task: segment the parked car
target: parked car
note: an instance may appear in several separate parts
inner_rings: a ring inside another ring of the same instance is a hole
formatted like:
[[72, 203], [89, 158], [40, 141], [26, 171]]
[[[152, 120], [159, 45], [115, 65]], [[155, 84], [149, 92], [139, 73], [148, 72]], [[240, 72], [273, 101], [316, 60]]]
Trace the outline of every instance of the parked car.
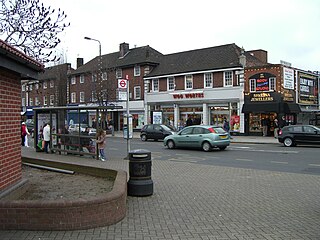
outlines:
[[[68, 129], [70, 133], [77, 132], [79, 132], [79, 124], [71, 124]], [[80, 124], [80, 132], [86, 131], [84, 130], [89, 126], [86, 124]]]
[[298, 144], [319, 144], [320, 146], [320, 128], [317, 127], [312, 125], [289, 125], [291, 126], [286, 126], [282, 128], [279, 132], [278, 139], [279, 142], [284, 144], [284, 146], [288, 147], [295, 146]]
[[160, 139], [162, 140], [163, 139], [167, 136], [171, 135], [175, 133], [175, 129], [172, 127], [167, 125], [161, 124], [150, 124], [143, 126], [140, 133], [140, 137], [142, 141], [147, 141], [148, 139], [152, 139], [156, 141]]
[[176, 134], [168, 136], [164, 139], [164, 145], [170, 149], [179, 148], [199, 148], [206, 152], [210, 151], [214, 148], [218, 148], [221, 150], [225, 150], [230, 144], [230, 138], [229, 134], [220, 127], [214, 126], [196, 125], [186, 127], [180, 131]]

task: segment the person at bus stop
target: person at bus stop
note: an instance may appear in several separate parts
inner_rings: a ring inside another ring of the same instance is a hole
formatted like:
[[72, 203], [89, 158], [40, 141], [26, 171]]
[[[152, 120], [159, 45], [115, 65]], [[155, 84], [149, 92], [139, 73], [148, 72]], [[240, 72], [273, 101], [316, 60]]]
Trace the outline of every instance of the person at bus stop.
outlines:
[[50, 153], [48, 151], [48, 146], [49, 148], [51, 138], [50, 133], [50, 125], [48, 122], [43, 129], [43, 141], [45, 142], [44, 145], [44, 150], [46, 153]]
[[25, 144], [28, 132], [25, 122], [22, 122], [21, 129], [21, 146], [25, 146]]

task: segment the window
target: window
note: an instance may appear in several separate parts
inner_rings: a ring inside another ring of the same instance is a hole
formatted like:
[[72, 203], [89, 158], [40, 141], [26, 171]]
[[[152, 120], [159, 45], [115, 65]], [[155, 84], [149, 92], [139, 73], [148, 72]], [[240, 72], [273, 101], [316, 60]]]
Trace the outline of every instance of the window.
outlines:
[[77, 93], [73, 92], [71, 94], [71, 103], [76, 103], [76, 94]]
[[29, 100], [29, 106], [33, 106], [33, 99], [31, 97]]
[[232, 71], [225, 71], [224, 74], [224, 85], [225, 87], [229, 86], [233, 86], [233, 76]]
[[92, 91], [92, 97], [91, 95], [92, 102], [98, 101], [97, 100], [97, 95], [95, 91]]
[[141, 87], [139, 86], [135, 86], [134, 89], [134, 99], [141, 99]]
[[168, 91], [172, 91], [175, 90], [175, 81], [174, 77], [168, 77], [167, 80], [167, 87]]
[[52, 80], [51, 79], [49, 85], [50, 83], [50, 88], [53, 88], [54, 86], [54, 81]]
[[275, 90], [275, 86], [276, 78], [272, 77], [273, 78], [269, 78], [269, 90], [271, 91]]
[[193, 76], [192, 75], [188, 75], [186, 76], [185, 77], [185, 89], [192, 89], [193, 87]]
[[26, 85], [24, 83], [22, 86], [22, 91], [25, 91], [26, 89]]
[[54, 95], [50, 95], [50, 105], [54, 105]]
[[27, 99], [23, 98], [22, 99], [22, 103], [21, 101], [22, 106], [26, 106], [26, 101], [25, 100]]
[[140, 66], [138, 65], [137, 64], [134, 68], [134, 76], [140, 76]]
[[43, 82], [43, 89], [47, 89], [47, 82]]
[[97, 74], [95, 73], [96, 74], [92, 74], [92, 82], [96, 82], [97, 80]]
[[80, 83], [84, 83], [84, 79], [85, 81], [84, 75], [80, 75]]
[[47, 104], [47, 96], [43, 96], [43, 105], [46, 106]]
[[39, 84], [37, 84], [39, 83], [35, 84], [36, 91], [37, 90], [39, 89]]
[[158, 92], [159, 90], [159, 79], [153, 79], [152, 84], [152, 88], [153, 92]]
[[213, 86], [213, 78], [212, 73], [205, 73], [204, 76], [204, 87], [207, 88], [212, 88]]
[[102, 80], [107, 80], [107, 72], [103, 72], [102, 75]]
[[116, 69], [116, 78], [122, 78], [122, 69], [118, 69], [120, 68]]
[[79, 99], [81, 103], [85, 102], [85, 93], [84, 92], [80, 92], [80, 99]]
[[256, 90], [256, 80], [254, 79], [250, 79], [250, 92], [255, 92]]
[[29, 85], [29, 91], [32, 91], [32, 85]]
[[71, 84], [74, 85], [76, 84], [76, 79], [77, 78], [73, 77], [71, 79]]
[[40, 102], [38, 97], [35, 97], [35, 105], [38, 106], [40, 105]]

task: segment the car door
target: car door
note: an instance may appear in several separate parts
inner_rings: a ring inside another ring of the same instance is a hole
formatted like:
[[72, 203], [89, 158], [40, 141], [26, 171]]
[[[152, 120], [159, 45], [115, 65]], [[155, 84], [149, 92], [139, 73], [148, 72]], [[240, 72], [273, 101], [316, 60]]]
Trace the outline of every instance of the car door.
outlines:
[[193, 130], [189, 137], [189, 141], [186, 143], [188, 147], [201, 147], [202, 142], [204, 137], [204, 128], [200, 127], [193, 127]]
[[155, 127], [153, 127], [154, 133], [154, 137], [152, 138], [157, 139], [163, 139], [163, 130], [161, 126], [157, 124], [152, 125]]
[[302, 126], [290, 126], [289, 133], [293, 138], [295, 142], [304, 142], [305, 140], [305, 138]]
[[189, 146], [190, 138], [191, 135], [193, 130], [193, 127], [188, 127], [184, 129], [181, 132], [175, 136], [175, 140], [176, 140], [175, 142], [177, 147], [185, 147]]
[[304, 137], [303, 137], [305, 142], [307, 143], [316, 144], [320, 144], [320, 135], [316, 128], [315, 128], [311, 126], [305, 126], [303, 127], [304, 133]]

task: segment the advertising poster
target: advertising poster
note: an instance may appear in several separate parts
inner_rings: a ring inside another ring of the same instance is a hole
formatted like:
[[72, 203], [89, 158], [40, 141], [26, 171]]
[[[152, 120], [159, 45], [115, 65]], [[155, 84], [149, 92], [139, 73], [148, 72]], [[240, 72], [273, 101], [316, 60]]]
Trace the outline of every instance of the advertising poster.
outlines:
[[[46, 123], [50, 123], [50, 114], [48, 113], [40, 113], [37, 115], [37, 119], [38, 139], [39, 141], [42, 137], [42, 134], [44, 126]], [[52, 119], [51, 132], [52, 134], [56, 134], [57, 125], [57, 121], [56, 114], [52, 114]], [[57, 144], [57, 140], [56, 135], [52, 136], [52, 145], [56, 145]]]
[[285, 89], [289, 89], [294, 90], [294, 71], [293, 69], [285, 68], [284, 66], [283, 71], [284, 77], [283, 75], [284, 81], [284, 87]]
[[240, 132], [240, 116], [236, 115], [232, 115], [230, 121], [230, 127], [232, 132]]
[[153, 122], [152, 120], [153, 124], [162, 124], [162, 112], [153, 112]]

